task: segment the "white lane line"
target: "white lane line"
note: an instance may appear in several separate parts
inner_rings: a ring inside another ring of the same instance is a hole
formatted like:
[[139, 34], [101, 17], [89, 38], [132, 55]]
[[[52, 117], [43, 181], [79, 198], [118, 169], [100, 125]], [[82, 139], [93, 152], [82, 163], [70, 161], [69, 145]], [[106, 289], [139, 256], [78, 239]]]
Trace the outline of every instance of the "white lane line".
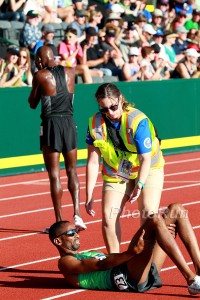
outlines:
[[[33, 232], [19, 235], [3, 238], [0, 239], [0, 243], [2, 241], [10, 240], [18, 238], [22, 238], [38, 234], [43, 234], [42, 230], [41, 232]], [[136, 212], [135, 212], [128, 214], [128, 213], [121, 216], [121, 218], [127, 218], [131, 217], [134, 218], [138, 216], [139, 216], [139, 214], [137, 210]], [[94, 220], [86, 222], [84, 223], [87, 225], [93, 224], [96, 223], [101, 223], [102, 221], [102, 219], [97, 219], [99, 220]], [[198, 204], [200, 204], [200, 200], [198, 201], [191, 202], [183, 204], [181, 205], [185, 206], [188, 206]], [[158, 210], [163, 211], [166, 209], [166, 205], [165, 207], [162, 207]], [[99, 200], [95, 200], [95, 202], [98, 202], [102, 200], [100, 198]], [[197, 228], [198, 228], [198, 226], [194, 227]], [[53, 209], [52, 207], [51, 209]]]
[[[34, 184], [41, 181], [48, 181], [48, 178], [46, 178], [44, 179], [36, 180], [20, 182], [6, 184], [0, 185], [0, 188], [3, 187], [13, 186], [18, 185], [29, 184], [33, 183]], [[200, 160], [200, 158], [196, 158], [192, 159], [181, 160], [170, 162], [166, 162], [165, 165], [181, 164], [189, 162], [193, 162], [198, 161]], [[85, 176], [85, 173], [80, 173], [82, 174], [78, 174], [78, 178], [80, 175], [80, 177]], [[61, 179], [66, 179], [66, 176], [62, 176]], [[101, 173], [100, 171], [99, 174]]]
[[[44, 192], [32, 194], [23, 195], [19, 196], [8, 197], [4, 198], [0, 198], [0, 202], [3, 201], [18, 199], [22, 198], [38, 196], [44, 195], [48, 195], [50, 194], [49, 190], [48, 192]], [[182, 172], [166, 174], [165, 177], [174, 176], [176, 176], [186, 174], [197, 173], [199, 172], [200, 174], [200, 170], [194, 170], [190, 171]], [[104, 183], [97, 181], [97, 185], [96, 183], [95, 187], [100, 187]], [[63, 193], [64, 192], [68, 191], [68, 189], [63, 189]], [[85, 189], [85, 186], [81, 187], [79, 188], [81, 189]], [[197, 181], [191, 181], [192, 182], [199, 182]], [[166, 181], [164, 182], [168, 182], [170, 181]], [[186, 181], [186, 182], [190, 182], [190, 181]], [[173, 181], [176, 182], [178, 181]], [[180, 188], [182, 188], [181, 186]]]

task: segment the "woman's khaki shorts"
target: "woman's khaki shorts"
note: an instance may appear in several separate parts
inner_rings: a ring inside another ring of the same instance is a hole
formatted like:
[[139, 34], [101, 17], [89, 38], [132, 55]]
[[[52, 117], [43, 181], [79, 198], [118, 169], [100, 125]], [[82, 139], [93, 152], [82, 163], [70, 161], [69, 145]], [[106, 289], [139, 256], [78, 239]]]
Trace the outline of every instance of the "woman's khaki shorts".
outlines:
[[[137, 178], [134, 180], [130, 179], [128, 183], [122, 181], [122, 182], [113, 183], [104, 181], [103, 186], [103, 191], [107, 191], [108, 190], [113, 191], [124, 194], [130, 196], [134, 188], [135, 184], [136, 181], [137, 183]], [[151, 188], [153, 188], [161, 190], [163, 189], [164, 177], [164, 169], [162, 168], [158, 168], [154, 169], [150, 169], [150, 171], [145, 184], [144, 189]]]

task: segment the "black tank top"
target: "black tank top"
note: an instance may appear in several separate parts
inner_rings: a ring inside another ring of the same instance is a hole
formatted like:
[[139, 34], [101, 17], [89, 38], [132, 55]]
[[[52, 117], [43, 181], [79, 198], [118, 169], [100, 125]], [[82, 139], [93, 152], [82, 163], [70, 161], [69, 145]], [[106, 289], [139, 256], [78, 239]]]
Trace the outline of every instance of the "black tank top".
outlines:
[[[182, 78], [180, 74], [176, 68], [175, 68], [173, 72], [172, 73], [171, 78], [174, 79]], [[189, 70], [185, 62], [184, 61], [180, 62], [183, 63], [185, 66], [191, 78], [194, 73], [193, 69], [192, 71]]]
[[50, 71], [54, 77], [56, 82], [56, 95], [54, 96], [42, 96], [41, 100], [42, 106], [42, 110], [41, 117], [42, 119], [47, 118], [53, 116], [62, 116], [60, 115], [72, 116], [73, 114], [73, 98], [74, 94], [70, 93], [69, 92], [67, 88], [65, 76], [64, 67], [59, 65], [58, 66], [52, 67], [47, 67], [46, 69]]

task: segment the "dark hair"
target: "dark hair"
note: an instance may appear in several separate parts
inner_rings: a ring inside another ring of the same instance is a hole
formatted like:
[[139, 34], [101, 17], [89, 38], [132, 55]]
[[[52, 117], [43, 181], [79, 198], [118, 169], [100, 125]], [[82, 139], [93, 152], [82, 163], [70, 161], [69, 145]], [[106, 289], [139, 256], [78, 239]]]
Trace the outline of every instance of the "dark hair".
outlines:
[[77, 35], [77, 30], [75, 28], [67, 27], [66, 32], [65, 30], [65, 35], [68, 33], [73, 33], [71, 34]]
[[61, 230], [63, 226], [61, 226], [67, 223], [71, 223], [68, 221], [60, 221], [55, 223], [49, 228], [49, 239], [50, 239], [53, 244], [54, 242], [54, 240], [61, 232], [62, 234]]
[[151, 50], [154, 50], [152, 46], [144, 46], [143, 48], [142, 46], [141, 53], [143, 58], [146, 58], [148, 54], [149, 54], [153, 51]]
[[95, 95], [96, 98], [98, 103], [104, 98], [109, 98], [113, 99], [118, 98], [118, 100], [121, 95], [122, 97], [122, 106], [123, 110], [126, 110], [127, 106], [133, 106], [133, 105], [129, 103], [121, 93], [117, 86], [111, 83], [106, 83], [99, 86], [99, 87], [96, 92]]

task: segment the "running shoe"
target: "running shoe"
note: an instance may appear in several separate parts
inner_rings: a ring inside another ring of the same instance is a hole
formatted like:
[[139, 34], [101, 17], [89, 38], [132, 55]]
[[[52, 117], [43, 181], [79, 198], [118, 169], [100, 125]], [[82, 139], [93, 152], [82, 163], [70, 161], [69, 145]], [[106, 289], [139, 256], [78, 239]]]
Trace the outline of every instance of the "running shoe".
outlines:
[[83, 230], [87, 228], [87, 227], [84, 223], [82, 219], [82, 218], [77, 215], [74, 215], [74, 223], [76, 227], [80, 230]]
[[193, 295], [200, 294], [200, 276], [196, 275], [193, 282], [188, 286], [188, 290], [191, 295]]

